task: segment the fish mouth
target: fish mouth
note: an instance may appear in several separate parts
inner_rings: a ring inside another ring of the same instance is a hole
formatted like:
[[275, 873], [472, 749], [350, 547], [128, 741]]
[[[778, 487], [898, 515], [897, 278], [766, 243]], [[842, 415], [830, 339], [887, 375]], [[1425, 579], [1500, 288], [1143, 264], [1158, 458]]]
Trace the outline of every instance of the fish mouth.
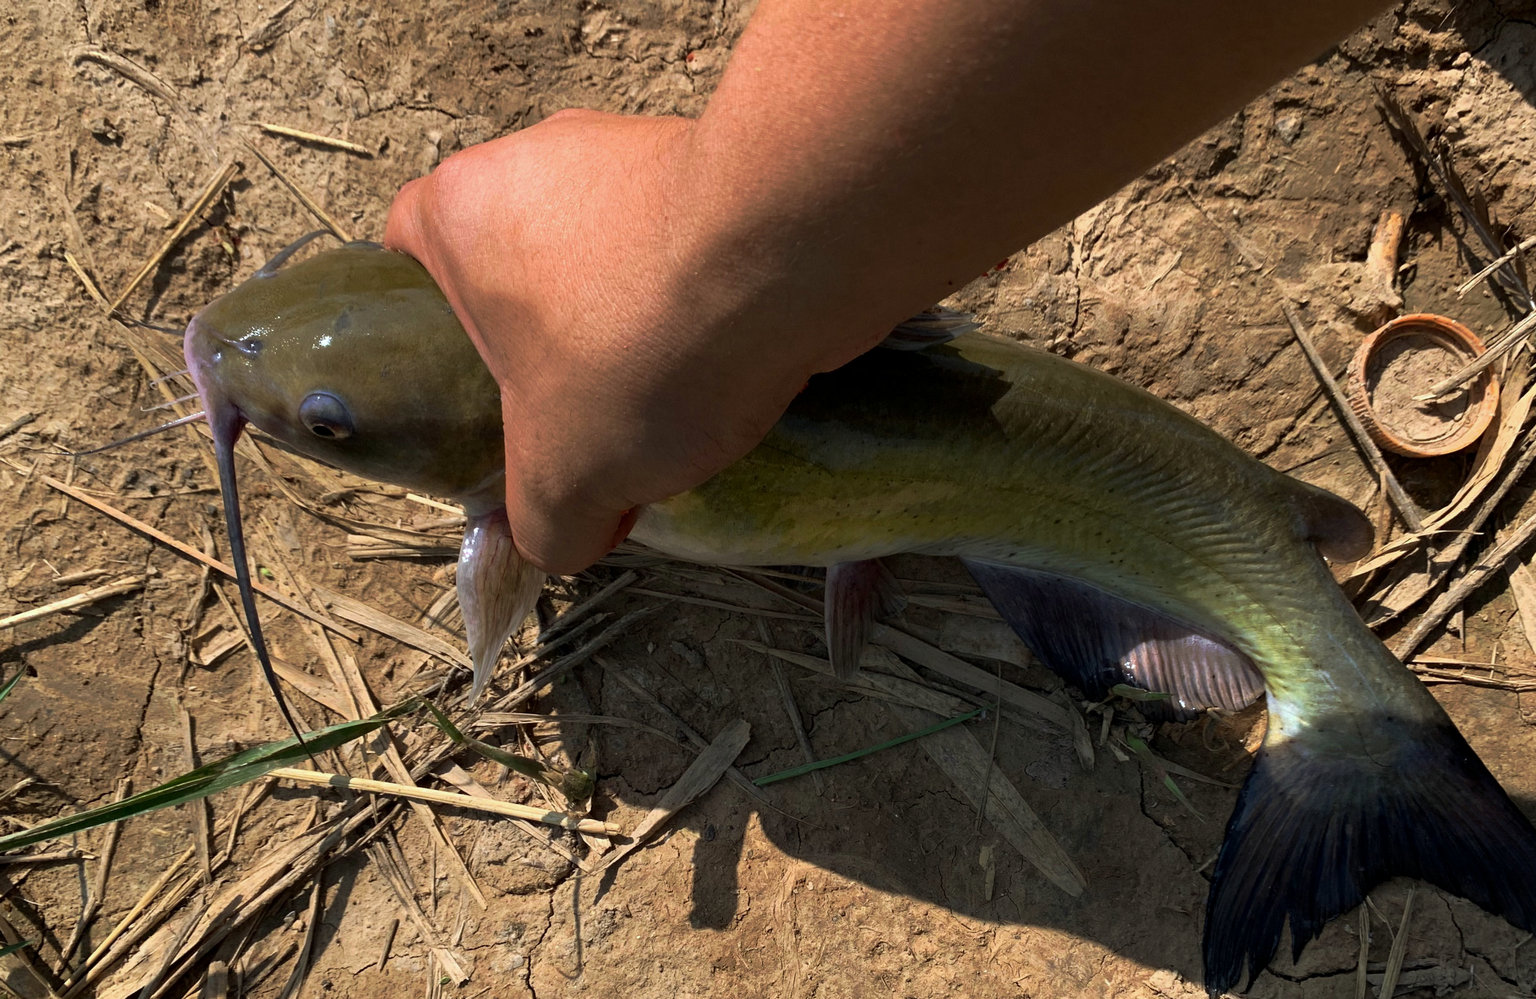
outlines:
[[195, 315], [188, 324], [184, 339], [183, 351], [189, 374], [201, 400], [217, 447], [224, 446], [232, 449], [246, 422], [246, 417], [221, 388], [217, 370], [223, 359], [223, 352], [233, 346], [230, 342], [212, 332]]
[[199, 394], [206, 404], [209, 400], [209, 388], [213, 383], [210, 378], [210, 369], [220, 361], [220, 352], [217, 348], [210, 349], [210, 342], [219, 339], [200, 324], [199, 317], [195, 316], [188, 322], [183, 341], [183, 351], [189, 374]]

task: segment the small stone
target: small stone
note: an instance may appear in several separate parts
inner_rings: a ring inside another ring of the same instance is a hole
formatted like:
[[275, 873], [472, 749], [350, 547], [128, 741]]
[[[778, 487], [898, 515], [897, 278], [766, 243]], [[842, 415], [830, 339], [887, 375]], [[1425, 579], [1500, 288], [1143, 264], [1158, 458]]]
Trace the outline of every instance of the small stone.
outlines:
[[1300, 119], [1293, 115], [1285, 115], [1276, 119], [1274, 127], [1277, 134], [1287, 145], [1293, 144], [1300, 135], [1303, 127]]

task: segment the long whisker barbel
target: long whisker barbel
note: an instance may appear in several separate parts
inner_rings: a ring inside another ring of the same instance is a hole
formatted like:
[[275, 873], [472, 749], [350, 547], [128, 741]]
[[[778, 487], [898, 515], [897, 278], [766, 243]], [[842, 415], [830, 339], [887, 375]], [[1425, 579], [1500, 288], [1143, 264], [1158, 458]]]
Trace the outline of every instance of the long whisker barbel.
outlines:
[[197, 391], [186, 395], [150, 406], [142, 407], [140, 411], [145, 413], [152, 412], [173, 407], [185, 402], [200, 398]]
[[176, 427], [199, 421], [206, 421], [206, 414], [203, 410], [155, 427], [98, 447], [80, 451], [71, 451], [60, 449], [56, 453], [79, 457], [100, 453], [130, 443], [138, 441]]
[[156, 386], [167, 382], [173, 379], [188, 375], [189, 369], [184, 368], [171, 372], [151, 380], [148, 384], [151, 386]]

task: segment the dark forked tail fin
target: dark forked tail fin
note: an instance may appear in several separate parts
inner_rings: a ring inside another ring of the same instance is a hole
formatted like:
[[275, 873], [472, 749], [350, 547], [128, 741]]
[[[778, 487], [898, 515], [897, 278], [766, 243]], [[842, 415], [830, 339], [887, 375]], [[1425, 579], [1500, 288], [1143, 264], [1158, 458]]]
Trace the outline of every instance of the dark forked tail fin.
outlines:
[[1397, 875], [1421, 879], [1473, 902], [1525, 930], [1536, 931], [1536, 831], [1446, 718], [1434, 725], [1364, 715], [1354, 722], [1397, 747], [1389, 761], [1338, 753], [1310, 731], [1263, 746], [1233, 811], [1213, 874], [1205, 922], [1204, 957], [1207, 990], [1213, 997], [1247, 982], [1272, 959], [1288, 921], [1295, 957], [1327, 921], [1356, 907], [1372, 888]]
[[[1326, 711], [1282, 710], [1270, 689], [1270, 729], [1234, 809], [1214, 871], [1206, 914], [1204, 948], [1206, 986], [1213, 997], [1247, 981], [1270, 962], [1288, 923], [1295, 955], [1332, 919], [1358, 906], [1371, 889], [1394, 876], [1418, 877], [1471, 901], [1525, 930], [1536, 932], [1536, 831], [1415, 679], [1394, 661], [1380, 682], [1411, 685], [1393, 700], [1411, 706], [1417, 720], [1385, 715], [1367, 687], [1354, 702]], [[1186, 717], [1202, 707], [1241, 707], [1263, 689], [1256, 667], [1235, 648], [1216, 637], [1082, 582], [1008, 564], [966, 558], [965, 563], [992, 603], [1042, 661], [1093, 696], [1102, 696], [1117, 682], [1172, 694], [1164, 717]], [[1360, 655], [1391, 656], [1362, 626]], [[1332, 685], [1309, 667], [1290, 686]]]

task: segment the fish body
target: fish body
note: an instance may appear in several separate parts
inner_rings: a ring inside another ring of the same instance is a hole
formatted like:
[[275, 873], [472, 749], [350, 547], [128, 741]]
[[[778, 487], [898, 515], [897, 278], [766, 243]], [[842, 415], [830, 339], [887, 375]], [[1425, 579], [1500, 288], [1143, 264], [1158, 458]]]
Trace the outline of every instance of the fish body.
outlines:
[[1082, 582], [1227, 641], [1263, 674], [1279, 730], [1367, 708], [1421, 716], [1440, 711], [1430, 695], [1363, 625], [1318, 555], [1318, 547], [1352, 558], [1368, 551], [1371, 528], [1353, 505], [1253, 460], [1209, 428], [1150, 394], [1085, 366], [1008, 341], [972, 334], [916, 355], [876, 350], [838, 371], [816, 377], [757, 449], [701, 486], [642, 511], [631, 537], [668, 554], [707, 563], [830, 565], [900, 553], [947, 555], [1017, 566]]
[[[862, 569], [883, 555], [911, 552], [962, 557], [994, 604], [1044, 662], [1092, 694], [1124, 681], [1173, 694], [1175, 714], [1267, 697], [1268, 728], [1214, 868], [1205, 935], [1206, 985], [1216, 996], [1267, 965], [1288, 923], [1296, 952], [1379, 882], [1398, 874], [1425, 878], [1529, 929], [1536, 929], [1536, 832], [1477, 759], [1432, 696], [1360, 621], [1317, 552], [1356, 558], [1369, 547], [1370, 526], [1349, 503], [1258, 463], [1197, 421], [1141, 390], [1066, 360], [1007, 341], [971, 333], [921, 351], [873, 351], [839, 370], [816, 376], [757, 449], [701, 486], [640, 511], [632, 537], [678, 558], [732, 565], [828, 565], [829, 647], [854, 655], [887, 578]], [[461, 600], [521, 619], [537, 590], [495, 518], [502, 445], [495, 392], [433, 282], [414, 262], [378, 250], [350, 246], [256, 278], [207, 308], [189, 327], [186, 353], [213, 422], [246, 419], [305, 453], [366, 475], [461, 498], [472, 512], [460, 574]], [[299, 414], [316, 396], [339, 402], [308, 405], [337, 419], [321, 436]], [[380, 327], [357, 339], [363, 314]], [[494, 542], [472, 543], [477, 521]], [[324, 370], [303, 360], [330, 351]], [[393, 304], [357, 304], [384, 292]]]

